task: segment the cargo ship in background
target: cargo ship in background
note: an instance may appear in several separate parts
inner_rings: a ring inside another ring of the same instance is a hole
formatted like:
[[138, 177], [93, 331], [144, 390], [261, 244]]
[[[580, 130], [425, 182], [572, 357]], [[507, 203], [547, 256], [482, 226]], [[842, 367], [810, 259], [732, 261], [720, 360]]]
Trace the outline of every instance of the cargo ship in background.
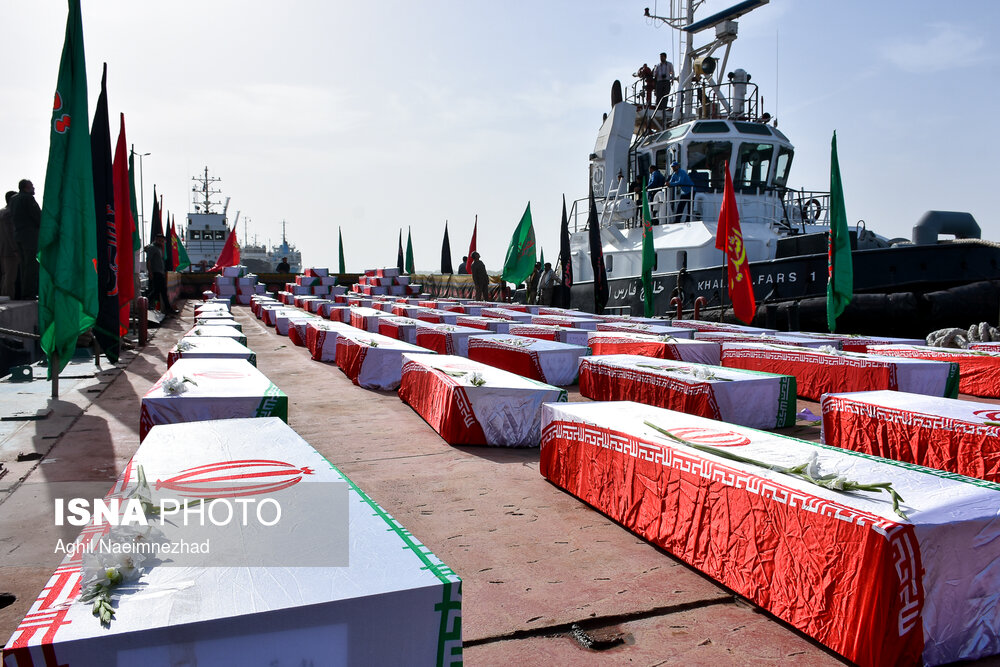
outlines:
[[[662, 18], [646, 12], [646, 19], [680, 31], [682, 54], [674, 91], [654, 103], [638, 81], [625, 91], [617, 80], [612, 87], [611, 104], [589, 159], [589, 185], [594, 197], [610, 291], [609, 307], [636, 315], [643, 314], [642, 261], [642, 226], [637, 198], [653, 164], [669, 178], [675, 160], [690, 176], [693, 186], [684, 200], [685, 215], [674, 215], [681, 197], [677, 187], [651, 192], [655, 257], [653, 280], [655, 314], [674, 315], [678, 304], [689, 315], [698, 304], [703, 318], [734, 320], [727, 291], [723, 253], [714, 246], [723, 193], [725, 165], [728, 160], [735, 189], [743, 237], [758, 306], [755, 324], [820, 331], [826, 330], [827, 234], [829, 227], [829, 192], [789, 187], [794, 146], [773, 121], [747, 71], [729, 66], [730, 49], [738, 34], [737, 19], [769, 2], [765, 0], [746, 0], [700, 20], [694, 19], [698, 2], [672, 2], [673, 14]], [[1000, 306], [1000, 244], [982, 240], [979, 226], [970, 213], [931, 210], [913, 227], [913, 239], [887, 238], [857, 221], [850, 229], [854, 276], [854, 300], [838, 320], [838, 332], [917, 336], [941, 328], [995, 320]], [[591, 312], [594, 308], [594, 280], [587, 222], [590, 214], [589, 195], [574, 202], [570, 213], [571, 251], [574, 281], [570, 305]], [[696, 48], [694, 37], [706, 33], [713, 36]]]

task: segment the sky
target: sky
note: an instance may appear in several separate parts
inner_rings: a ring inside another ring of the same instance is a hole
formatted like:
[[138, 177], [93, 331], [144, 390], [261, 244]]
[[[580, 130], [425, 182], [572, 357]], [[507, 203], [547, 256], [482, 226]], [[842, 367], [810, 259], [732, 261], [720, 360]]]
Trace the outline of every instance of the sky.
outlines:
[[[455, 265], [465, 253], [478, 215], [478, 248], [489, 271], [499, 271], [514, 229], [529, 201], [537, 239], [549, 261], [555, 261], [563, 194], [570, 203], [586, 196], [588, 163], [615, 78], [630, 86], [636, 69], [665, 50], [677, 65], [677, 33], [642, 17], [644, 6], [663, 16], [670, 2], [575, 0], [450, 1], [232, 0], [82, 0], [91, 116], [99, 93], [102, 62], [107, 62], [112, 142], [117, 140], [117, 114], [124, 111], [128, 141], [141, 153], [146, 216], [151, 210], [153, 184], [179, 221], [191, 208], [192, 178], [207, 166], [230, 203], [229, 220], [239, 211], [239, 236], [278, 243], [283, 219], [307, 266], [337, 267], [337, 228], [342, 228], [348, 272], [395, 264], [399, 230], [412, 233], [416, 270], [438, 271], [446, 220]], [[928, 209], [971, 211], [988, 238], [1000, 239], [993, 201], [999, 134], [988, 128], [1000, 101], [1000, 4], [991, 0], [962, 0], [951, 12], [931, 0], [775, 0], [743, 17], [727, 70], [743, 67], [759, 87], [765, 106], [796, 149], [789, 186], [814, 190], [829, 189], [830, 139], [836, 129], [848, 218], [888, 237], [910, 237], [913, 223]], [[66, 22], [65, 0], [3, 1], [0, 28], [0, 62], [5, 63], [0, 110], [0, 189], [15, 189], [19, 178], [32, 178], [41, 203], [48, 148], [48, 125]], [[699, 18], [736, 3], [711, 1], [699, 8]]]

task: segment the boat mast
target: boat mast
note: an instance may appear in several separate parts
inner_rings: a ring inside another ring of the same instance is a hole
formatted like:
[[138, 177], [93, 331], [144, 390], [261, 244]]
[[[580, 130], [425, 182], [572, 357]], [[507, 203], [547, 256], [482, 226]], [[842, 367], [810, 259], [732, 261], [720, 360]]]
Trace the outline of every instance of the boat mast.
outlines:
[[195, 211], [200, 213], [209, 214], [213, 214], [212, 207], [216, 204], [212, 200], [213, 195], [221, 194], [221, 190], [214, 188], [213, 184], [222, 180], [218, 177], [209, 177], [207, 165], [204, 169], [204, 175], [192, 177], [192, 181], [196, 183], [192, 188]]

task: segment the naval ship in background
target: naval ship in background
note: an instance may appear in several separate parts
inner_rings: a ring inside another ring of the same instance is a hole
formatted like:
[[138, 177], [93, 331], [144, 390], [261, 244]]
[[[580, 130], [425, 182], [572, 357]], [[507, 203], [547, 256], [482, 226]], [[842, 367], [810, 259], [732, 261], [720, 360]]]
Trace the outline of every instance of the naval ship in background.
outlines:
[[282, 244], [272, 246], [269, 251], [265, 245], [258, 243], [255, 236], [253, 244], [248, 243], [245, 235], [244, 243], [241, 247], [241, 262], [251, 271], [255, 273], [267, 273], [274, 272], [276, 267], [283, 259], [287, 258], [291, 273], [302, 273], [301, 253], [294, 244], [288, 242], [286, 236], [286, 222], [282, 220]]
[[[655, 314], [672, 315], [678, 304], [689, 313], [700, 305], [703, 318], [733, 320], [727, 292], [723, 253], [714, 246], [723, 193], [725, 162], [729, 162], [758, 307], [755, 325], [770, 319], [778, 326], [826, 331], [827, 247], [829, 192], [788, 187], [795, 147], [762, 107], [762, 98], [745, 69], [727, 70], [731, 47], [738, 34], [737, 19], [769, 2], [765, 0], [746, 0], [706, 18], [695, 20], [696, 1], [670, 3], [676, 13], [665, 18], [646, 14], [647, 20], [663, 23], [681, 32], [682, 55], [676, 88], [654, 104], [638, 81], [625, 93], [617, 80], [612, 87], [612, 106], [603, 123], [590, 159], [589, 172], [610, 290], [608, 305], [635, 315], [642, 314], [642, 229], [636, 188], [648, 179], [650, 165], [656, 165], [669, 179], [671, 163], [677, 160], [695, 184], [686, 200], [688, 216], [673, 216], [680, 188], [649, 192], [653, 204], [655, 261], [653, 279]], [[850, 226], [855, 298], [836, 324], [839, 332], [923, 335], [935, 329], [996, 320], [1000, 306], [1000, 244], [981, 240], [980, 228], [970, 213], [930, 211], [913, 227], [913, 239], [888, 238], [866, 228], [863, 220]], [[570, 247], [573, 270], [572, 307], [594, 310], [593, 279], [588, 227], [589, 196], [574, 201], [570, 215]], [[713, 39], [695, 48], [694, 36], [714, 33]]]
[[[236, 227], [239, 217], [238, 211], [230, 228], [227, 216], [230, 198], [226, 198], [222, 205], [218, 201], [222, 192], [214, 185], [222, 180], [217, 177], [210, 177], [207, 165], [202, 174], [194, 177], [192, 204], [194, 211], [188, 214], [186, 228], [183, 232], [184, 244], [191, 263], [190, 272], [204, 272], [214, 265], [232, 228]], [[286, 223], [282, 220], [282, 243], [272, 247], [269, 252], [265, 246], [247, 243], [247, 233], [244, 227], [244, 241], [240, 249], [241, 263], [254, 273], [273, 273], [283, 258], [287, 258], [292, 273], [302, 272], [301, 252], [292, 244], [288, 244], [285, 234]]]

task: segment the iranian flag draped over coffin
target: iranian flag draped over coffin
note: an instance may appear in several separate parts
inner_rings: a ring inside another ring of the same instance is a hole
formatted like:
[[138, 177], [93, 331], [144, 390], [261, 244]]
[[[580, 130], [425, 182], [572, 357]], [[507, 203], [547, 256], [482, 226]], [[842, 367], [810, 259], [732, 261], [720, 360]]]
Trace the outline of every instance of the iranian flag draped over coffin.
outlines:
[[[543, 476], [635, 532], [849, 659], [862, 665], [939, 664], [1000, 653], [1000, 608], [995, 601], [1000, 585], [1000, 530], [997, 526], [1000, 486], [984, 482], [635, 403], [550, 403], [543, 406], [540, 469]], [[889, 484], [902, 498], [899, 517], [888, 494], [880, 490], [843, 492], [809, 483], [806, 474], [836, 484]], [[799, 470], [803, 475], [784, 474], [765, 466]], [[759, 464], [730, 460], [733, 454]]]
[[567, 401], [567, 394], [565, 390], [457, 356], [445, 355], [404, 354], [400, 398], [408, 404], [450, 444], [526, 447], [539, 445], [541, 405], [546, 402]]
[[[103, 665], [201, 665], [456, 664], [461, 662], [461, 581], [455, 573], [282, 421], [272, 418], [213, 421], [155, 427], [115, 482], [108, 497], [120, 498], [135, 490], [141, 465], [155, 503], [178, 487], [196, 491], [200, 484], [217, 493], [212, 478], [234, 479], [232, 496], [253, 514], [257, 503], [269, 498], [281, 504], [283, 519], [323, 536], [302, 538], [316, 547], [311, 554], [290, 554], [248, 537], [249, 548], [265, 549], [265, 565], [249, 567], [220, 562], [218, 536], [212, 528], [210, 567], [147, 560], [136, 581], [127, 581], [113, 589], [115, 615], [106, 628], [92, 614], [92, 602], [80, 601], [81, 587], [90, 570], [79, 547], [61, 563], [3, 649], [5, 667]], [[86, 526], [75, 544], [92, 546], [121, 530], [107, 524]], [[332, 511], [347, 513], [336, 518], [349, 526], [348, 534], [316, 530], [315, 524]], [[328, 552], [344, 553], [347, 562], [309, 566], [271, 566], [269, 561], [329, 560]], [[333, 495], [341, 501], [331, 502], [320, 512], [306, 501]], [[261, 484], [273, 489], [261, 494]]]
[[288, 400], [286, 395], [264, 375], [247, 361], [228, 359], [182, 359], [175, 362], [151, 388], [142, 399], [140, 411], [140, 441], [145, 438], [151, 428], [156, 425], [241, 417], [264, 417], [277, 416], [287, 421]]
[[595, 400], [608, 401], [628, 400], [671, 409], [736, 424], [757, 428], [782, 428], [795, 425], [795, 377], [668, 360], [621, 354], [584, 357], [581, 361], [579, 383], [581, 396]]

